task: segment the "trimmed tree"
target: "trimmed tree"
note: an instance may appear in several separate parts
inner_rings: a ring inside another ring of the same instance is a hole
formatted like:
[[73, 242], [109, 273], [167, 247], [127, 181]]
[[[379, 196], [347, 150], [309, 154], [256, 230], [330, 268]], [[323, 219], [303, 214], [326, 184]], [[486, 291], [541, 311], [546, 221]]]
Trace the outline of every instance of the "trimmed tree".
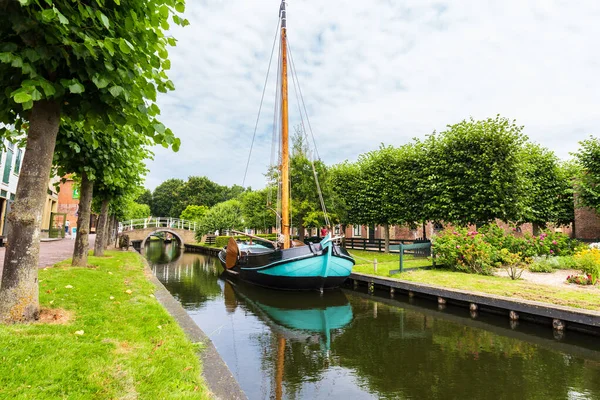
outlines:
[[480, 121], [468, 120], [449, 126], [446, 131], [432, 135], [424, 142], [430, 163], [424, 166], [423, 175], [429, 177], [427, 195], [431, 202], [428, 208], [432, 220], [449, 222], [461, 225], [489, 223], [497, 218], [504, 221], [518, 221], [523, 213], [526, 185], [521, 148], [527, 139], [522, 133], [522, 128], [513, 122], [498, 116]]
[[574, 211], [573, 184], [574, 172], [562, 164], [553, 152], [536, 144], [528, 143], [523, 147], [522, 156], [524, 163], [524, 176], [526, 180], [527, 189], [525, 193], [523, 216], [521, 221], [533, 223], [537, 227], [545, 228], [548, 222], [560, 225], [569, 225], [574, 219]]
[[589, 207], [600, 213], [600, 139], [592, 137], [588, 139], [580, 142], [580, 149], [574, 155], [576, 159], [582, 167], [582, 172], [579, 177], [577, 190], [578, 198], [582, 205]]

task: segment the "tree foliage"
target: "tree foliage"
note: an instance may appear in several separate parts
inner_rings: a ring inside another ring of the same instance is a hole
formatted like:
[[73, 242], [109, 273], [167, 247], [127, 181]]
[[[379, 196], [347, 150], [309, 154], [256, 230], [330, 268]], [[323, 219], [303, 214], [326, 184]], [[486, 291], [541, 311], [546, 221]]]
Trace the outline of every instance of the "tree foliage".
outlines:
[[182, 190], [184, 183], [184, 181], [180, 179], [168, 179], [155, 188], [152, 197], [152, 215], [159, 217], [172, 217], [180, 215], [181, 211], [175, 215], [176, 207], [178, 207], [179, 195]]
[[169, 129], [165, 128], [156, 118], [160, 111], [156, 103], [156, 93], [175, 89], [165, 72], [170, 68], [167, 47], [176, 43], [174, 39], [164, 34], [171, 22], [185, 26], [188, 22], [175, 14], [184, 10], [184, 2], [180, 0], [147, 0], [95, 2], [86, 3], [63, 0], [44, 1], [21, 0], [0, 2], [0, 37], [4, 38], [0, 46], [0, 77], [4, 90], [0, 92], [0, 122], [26, 128], [23, 124], [36, 101], [45, 100], [60, 102], [62, 118], [75, 122], [83, 122], [85, 131], [97, 130], [111, 134], [116, 127], [131, 125], [138, 131], [151, 137], [158, 143], [178, 148], [180, 143]]
[[572, 222], [574, 218], [573, 180], [574, 172], [565, 165], [563, 165], [553, 152], [536, 144], [528, 143], [523, 147], [522, 156], [524, 163], [524, 176], [526, 180], [526, 188], [521, 221], [534, 223], [544, 228], [549, 221], [559, 225], [566, 225]]
[[588, 139], [580, 142], [580, 148], [578, 152], [574, 154], [582, 169], [578, 182], [578, 197], [583, 205], [587, 206], [596, 210], [596, 212], [600, 212], [600, 139], [592, 137]]
[[267, 230], [272, 227], [276, 226], [276, 215], [273, 210], [269, 209], [267, 205], [270, 192], [273, 199], [274, 196], [274, 187], [268, 187], [264, 189], [256, 191], [246, 191], [240, 196], [241, 210], [245, 227], [263, 230]]
[[145, 204], [151, 207], [152, 203], [152, 192], [148, 189], [144, 189], [141, 193], [136, 199], [135, 201], [140, 204]]
[[193, 221], [197, 222], [202, 220], [202, 219], [207, 213], [209, 209], [207, 206], [188, 205], [185, 209], [181, 214], [179, 218], [184, 220]]
[[522, 133], [523, 127], [517, 125], [512, 121], [498, 116], [479, 121], [471, 119], [449, 126], [446, 131], [431, 135], [425, 142], [429, 162], [423, 165], [425, 175], [429, 177], [425, 194], [431, 203], [429, 210], [429, 220], [452, 222], [461, 225], [487, 223], [497, 218], [504, 221], [518, 221], [521, 215], [526, 187], [521, 149], [527, 139]]
[[197, 228], [197, 234], [201, 235], [218, 231], [221, 235], [225, 231], [233, 229], [242, 229], [244, 224], [242, 219], [241, 204], [239, 200], [233, 199], [218, 204], [209, 209], [209, 210], [200, 222]]

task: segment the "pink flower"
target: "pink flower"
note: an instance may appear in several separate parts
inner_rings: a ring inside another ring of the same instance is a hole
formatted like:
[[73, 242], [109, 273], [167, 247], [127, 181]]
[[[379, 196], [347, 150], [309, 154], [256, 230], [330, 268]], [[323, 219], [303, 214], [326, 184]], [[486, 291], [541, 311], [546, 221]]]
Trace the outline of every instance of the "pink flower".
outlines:
[[554, 239], [552, 242], [553, 245], [556, 245], [557, 243]]
[[459, 249], [460, 247], [460, 245], [457, 245], [456, 248]]
[[553, 254], [555, 252], [552, 250], [550, 250], [550, 253]]

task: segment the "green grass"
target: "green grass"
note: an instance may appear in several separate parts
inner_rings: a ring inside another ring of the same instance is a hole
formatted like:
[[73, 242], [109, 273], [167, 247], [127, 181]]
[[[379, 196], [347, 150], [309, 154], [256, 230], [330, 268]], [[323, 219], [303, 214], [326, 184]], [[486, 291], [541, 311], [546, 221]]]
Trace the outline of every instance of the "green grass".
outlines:
[[[353, 269], [354, 272], [367, 273], [374, 274], [374, 259], [377, 259], [377, 275], [381, 275], [388, 276], [390, 270], [395, 270], [399, 269], [399, 253], [388, 253], [390, 254], [368, 251], [348, 249], [348, 251], [355, 259], [356, 264]], [[411, 255], [404, 255], [403, 262], [403, 268], [410, 268], [427, 267], [432, 265], [431, 260], [426, 258], [415, 258]]]
[[[0, 398], [25, 399], [112, 399], [120, 398], [163, 399], [210, 398], [201, 375], [201, 366], [196, 354], [200, 349], [188, 340], [178, 325], [153, 296], [155, 288], [146, 278], [141, 258], [137, 253], [112, 251], [106, 253], [107, 257], [89, 257], [89, 268], [75, 268], [64, 262], [46, 270], [39, 270], [41, 307], [63, 309], [74, 314], [68, 324], [28, 324], [0, 326]], [[84, 335], [76, 335], [75, 331], [84, 331]]]
[[594, 287], [578, 288], [573, 289], [533, 283], [522, 280], [514, 281], [507, 277], [487, 276], [435, 269], [429, 270], [419, 269], [389, 276], [389, 270], [378, 265], [378, 271], [376, 275], [371, 264], [370, 268], [363, 266], [355, 267], [352, 271], [407, 281], [429, 284], [444, 287], [524, 299], [549, 303], [557, 305], [600, 311], [600, 290]]

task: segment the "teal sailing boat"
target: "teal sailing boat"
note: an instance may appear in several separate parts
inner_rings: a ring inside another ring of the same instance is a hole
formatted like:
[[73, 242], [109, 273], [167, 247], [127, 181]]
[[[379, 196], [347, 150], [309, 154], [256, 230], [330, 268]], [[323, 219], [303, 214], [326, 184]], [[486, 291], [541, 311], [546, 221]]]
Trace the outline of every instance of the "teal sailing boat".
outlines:
[[[334, 288], [340, 286], [350, 274], [354, 263], [352, 256], [338, 244], [340, 237], [333, 237], [329, 233], [318, 243], [303, 243], [291, 240], [290, 233], [291, 228], [290, 207], [290, 171], [288, 113], [288, 76], [287, 15], [285, 1], [282, 1], [279, 12], [280, 63], [279, 68], [281, 74], [278, 78], [281, 83], [279, 105], [281, 126], [280, 161], [278, 167], [280, 174], [280, 208], [277, 213], [280, 240], [273, 242], [249, 235], [250, 243], [238, 243], [233, 237], [229, 239], [228, 245], [219, 253], [219, 258], [228, 276], [270, 288], [292, 290], [320, 290]], [[326, 223], [330, 226], [319, 184], [315, 173], [316, 185], [314, 189], [318, 192]]]

